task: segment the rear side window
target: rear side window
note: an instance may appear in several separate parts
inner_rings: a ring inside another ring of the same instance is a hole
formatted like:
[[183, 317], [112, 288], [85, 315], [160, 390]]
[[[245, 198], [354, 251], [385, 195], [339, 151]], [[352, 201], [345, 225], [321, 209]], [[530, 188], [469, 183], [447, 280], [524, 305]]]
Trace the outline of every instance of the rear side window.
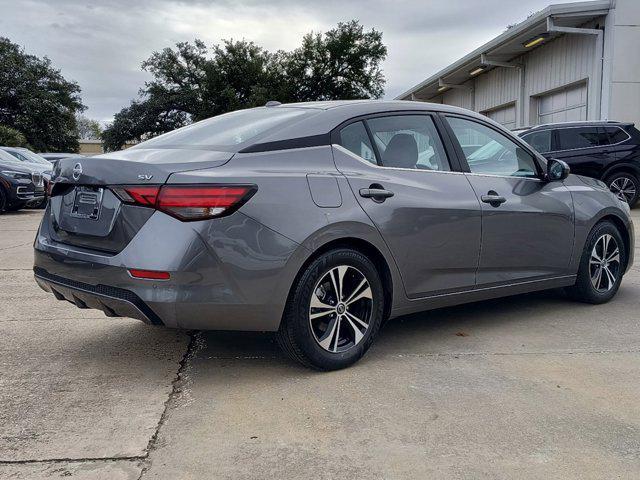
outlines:
[[630, 137], [623, 129], [616, 127], [605, 127], [605, 131], [608, 133], [610, 144], [616, 144], [625, 141]]
[[356, 155], [371, 163], [376, 164], [375, 154], [365, 127], [363, 123], [360, 121], [349, 125], [340, 130], [340, 145], [342, 146]]
[[540, 153], [544, 154], [552, 150], [551, 143], [551, 130], [545, 130], [543, 131], [538, 131], [521, 136], [528, 144]]
[[204, 120], [162, 135], [131, 148], [192, 148], [229, 150], [258, 136], [275, 130], [302, 118], [313, 114], [314, 110], [298, 108], [269, 108], [265, 107], [231, 112]]
[[372, 118], [367, 121], [380, 156], [382, 165], [388, 167], [427, 170], [450, 171], [450, 165], [438, 133], [431, 117], [426, 115], [400, 115]]
[[603, 130], [596, 127], [579, 127], [575, 128], [557, 129], [558, 141], [558, 150], [568, 150], [595, 147], [608, 144], [608, 140]]

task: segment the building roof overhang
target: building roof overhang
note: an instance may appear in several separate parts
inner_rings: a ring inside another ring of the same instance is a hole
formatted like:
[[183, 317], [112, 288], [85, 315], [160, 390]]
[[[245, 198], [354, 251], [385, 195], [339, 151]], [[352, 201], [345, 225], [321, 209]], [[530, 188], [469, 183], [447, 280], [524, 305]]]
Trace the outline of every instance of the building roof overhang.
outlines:
[[[565, 27], [578, 27], [599, 17], [606, 15], [612, 6], [612, 0], [599, 0], [593, 1], [551, 5], [536, 13], [450, 65], [408, 90], [397, 96], [396, 99], [409, 100], [416, 98], [427, 100], [436, 96], [450, 88], [461, 85], [468, 80], [496, 66], [518, 66], [513, 60], [563, 33], [557, 32], [549, 32], [550, 18], [554, 26]], [[533, 45], [524, 46], [540, 38], [544, 38]]]

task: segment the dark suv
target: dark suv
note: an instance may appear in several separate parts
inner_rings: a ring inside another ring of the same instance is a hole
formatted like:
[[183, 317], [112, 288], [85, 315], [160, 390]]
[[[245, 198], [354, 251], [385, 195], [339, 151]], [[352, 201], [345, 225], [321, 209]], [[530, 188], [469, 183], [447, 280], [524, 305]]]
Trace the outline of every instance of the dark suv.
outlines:
[[42, 201], [45, 194], [43, 177], [42, 173], [35, 170], [3, 150], [0, 150], [0, 214], [5, 211], [14, 211], [29, 205], [36, 204]]
[[615, 194], [631, 206], [637, 203], [640, 193], [640, 132], [630, 123], [599, 121], [601, 122], [571, 122], [541, 125], [518, 132], [519, 136], [547, 158], [561, 159], [569, 164], [573, 173], [603, 180]]

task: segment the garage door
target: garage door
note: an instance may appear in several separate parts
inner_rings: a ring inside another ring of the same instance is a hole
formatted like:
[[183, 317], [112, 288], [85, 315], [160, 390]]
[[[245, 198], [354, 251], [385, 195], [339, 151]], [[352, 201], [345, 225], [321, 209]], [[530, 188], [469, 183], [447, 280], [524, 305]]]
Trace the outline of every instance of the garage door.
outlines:
[[515, 104], [512, 104], [499, 108], [483, 112], [484, 115], [501, 124], [507, 128], [512, 129], [516, 127], [516, 113]]
[[581, 85], [566, 88], [562, 90], [546, 95], [538, 97], [538, 124], [572, 121], [577, 121], [586, 120], [587, 116], [587, 84], [579, 84]]

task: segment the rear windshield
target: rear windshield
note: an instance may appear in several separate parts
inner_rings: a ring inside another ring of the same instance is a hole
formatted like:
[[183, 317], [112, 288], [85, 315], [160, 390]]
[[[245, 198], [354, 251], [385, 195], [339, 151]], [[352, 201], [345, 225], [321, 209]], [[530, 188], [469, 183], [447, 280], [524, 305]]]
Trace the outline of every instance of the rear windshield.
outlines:
[[252, 109], [235, 111], [210, 118], [159, 136], [140, 144], [132, 148], [175, 148], [214, 149], [226, 151], [233, 150], [239, 146], [307, 116], [312, 114], [314, 110], [295, 108], [265, 108]]

